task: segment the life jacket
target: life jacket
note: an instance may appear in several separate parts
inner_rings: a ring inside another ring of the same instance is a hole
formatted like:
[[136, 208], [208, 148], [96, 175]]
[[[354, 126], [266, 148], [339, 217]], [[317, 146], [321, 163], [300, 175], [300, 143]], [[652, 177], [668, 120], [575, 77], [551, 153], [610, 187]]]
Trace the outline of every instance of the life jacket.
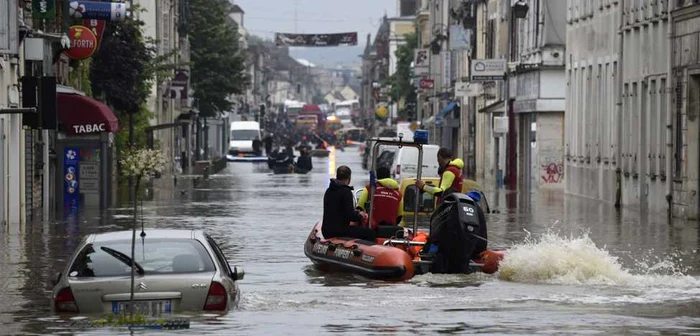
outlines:
[[442, 183], [443, 174], [448, 171], [454, 174], [455, 178], [452, 184], [448, 189], [443, 191], [439, 197], [437, 202], [440, 204], [443, 198], [448, 195], [456, 192], [461, 194], [463, 187], [463, 182], [462, 169], [464, 166], [463, 160], [459, 159], [454, 159], [449, 163], [440, 176], [440, 180], [438, 184], [439, 187]]
[[[381, 223], [385, 225], [397, 225], [396, 221], [400, 203], [402, 196], [398, 189], [399, 187], [397, 182], [390, 178], [379, 180], [376, 186], [372, 208], [372, 217], [370, 221], [371, 227], [374, 228]], [[369, 184], [364, 186], [369, 194], [370, 188]]]

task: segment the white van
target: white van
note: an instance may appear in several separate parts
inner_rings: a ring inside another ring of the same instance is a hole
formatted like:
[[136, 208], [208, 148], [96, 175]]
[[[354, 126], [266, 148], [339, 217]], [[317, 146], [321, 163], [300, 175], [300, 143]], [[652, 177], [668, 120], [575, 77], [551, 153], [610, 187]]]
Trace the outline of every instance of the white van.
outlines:
[[[418, 149], [413, 147], [401, 147], [398, 151], [394, 158], [391, 168], [392, 179], [393, 178], [399, 181], [404, 178], [412, 178], [417, 176]], [[435, 145], [423, 145], [423, 158], [422, 177], [438, 177], [439, 164], [437, 160], [437, 154], [439, 150], [439, 146]]]
[[235, 121], [231, 123], [231, 134], [229, 146], [229, 154], [235, 156], [241, 153], [253, 153], [253, 140], [257, 138], [262, 140], [260, 126], [258, 122], [252, 121]]

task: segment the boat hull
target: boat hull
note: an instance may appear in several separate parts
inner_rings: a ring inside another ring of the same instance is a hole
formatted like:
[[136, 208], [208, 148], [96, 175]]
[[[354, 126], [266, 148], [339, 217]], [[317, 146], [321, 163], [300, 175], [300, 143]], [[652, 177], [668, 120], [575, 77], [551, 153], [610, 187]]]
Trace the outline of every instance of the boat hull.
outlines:
[[313, 157], [328, 157], [330, 154], [330, 150], [316, 149], [310, 152], [310, 155]]
[[[407, 280], [416, 275], [430, 273], [432, 262], [430, 257], [421, 254], [422, 247], [419, 243], [425, 243], [429, 238], [424, 231], [410, 237], [411, 245], [403, 239], [387, 241], [388, 238], [378, 238], [376, 243], [353, 238], [339, 238], [323, 239], [321, 232], [321, 221], [313, 227], [304, 244], [304, 253], [314, 264], [317, 268], [326, 271], [342, 271], [364, 276], [368, 278], [386, 280]], [[479, 254], [479, 257], [471, 260], [468, 268], [459, 273], [466, 274], [477, 272], [492, 274], [498, 271], [499, 264], [504, 256], [504, 251], [492, 250], [485, 250]]]
[[339, 238], [323, 239], [321, 235], [321, 223], [317, 223], [314, 227], [306, 240], [304, 247], [305, 254], [319, 269], [328, 270], [340, 270], [373, 279], [390, 280], [405, 280], [414, 277], [414, 265], [411, 257], [405, 250], [389, 246], [384, 246], [376, 243], [353, 238]]
[[226, 156], [228, 162], [267, 162], [268, 158], [260, 156], [261, 157], [253, 156], [238, 156], [230, 155], [230, 154]]

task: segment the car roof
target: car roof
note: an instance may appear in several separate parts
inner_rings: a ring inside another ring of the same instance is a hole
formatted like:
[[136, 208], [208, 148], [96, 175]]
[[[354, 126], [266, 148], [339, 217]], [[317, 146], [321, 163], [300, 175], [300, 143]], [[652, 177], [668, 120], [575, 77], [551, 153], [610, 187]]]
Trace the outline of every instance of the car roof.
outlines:
[[[482, 185], [473, 180], [469, 179], [463, 179], [463, 192], [466, 192], [470, 190], [477, 190], [484, 194], [484, 189]], [[415, 184], [416, 178], [402, 178], [400, 182], [400, 191], [403, 193], [408, 186]], [[432, 182], [436, 184], [439, 182], [440, 178], [438, 177], [420, 177], [425, 182]]]
[[[181, 239], [196, 239], [204, 237], [204, 232], [200, 230], [176, 229], [144, 229], [147, 238], [153, 238], [160, 239], [164, 238]], [[128, 239], [131, 239], [132, 235], [132, 230], [126, 230], [124, 231], [118, 231], [95, 234], [91, 235], [89, 239], [90, 242], [103, 242]]]

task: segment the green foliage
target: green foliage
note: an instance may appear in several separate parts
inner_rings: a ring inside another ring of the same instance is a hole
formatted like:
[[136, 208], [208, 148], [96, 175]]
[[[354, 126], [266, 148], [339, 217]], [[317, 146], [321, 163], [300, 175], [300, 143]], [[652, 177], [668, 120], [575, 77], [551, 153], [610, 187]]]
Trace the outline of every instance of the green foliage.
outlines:
[[313, 96], [312, 103], [315, 104], [319, 104], [319, 105], [328, 103], [325, 99], [325, 95], [323, 94], [324, 93], [318, 92]]
[[121, 22], [107, 22], [99, 50], [93, 57], [90, 78], [95, 96], [102, 99], [120, 115], [141, 112], [141, 105], [145, 103], [150, 94], [156, 70], [154, 62], [156, 58], [156, 46], [151, 44], [147, 45], [143, 32], [144, 22], [137, 19], [131, 19]]
[[[147, 144], [146, 132], [146, 128], [150, 126], [149, 120], [154, 117], [154, 113], [147, 108], [145, 104], [141, 104], [139, 111], [133, 115], [134, 129], [134, 148], [145, 148]], [[121, 153], [129, 147], [128, 138], [128, 127], [129, 117], [126, 113], [118, 116], [120, 125], [122, 125], [121, 130], [115, 136], [115, 147], [117, 153]]]
[[[402, 100], [406, 103], [415, 102], [417, 97], [415, 86], [411, 83], [412, 77], [410, 64], [413, 60], [418, 41], [416, 33], [406, 34], [405, 38], [406, 43], [398, 48], [395, 54], [397, 58], [397, 71], [384, 83], [392, 86], [391, 93], [391, 98], [392, 102], [397, 102]], [[402, 114], [405, 114], [405, 110], [401, 110]]]
[[77, 61], [71, 61], [71, 71], [69, 75], [68, 81], [71, 86], [76, 88], [84, 92], [88, 96], [92, 96], [92, 90], [90, 78], [90, 75], [92, 59], [88, 57], [88, 59]]
[[226, 21], [230, 7], [228, 0], [190, 0], [189, 4], [190, 14], [190, 29], [189, 36], [191, 55], [191, 81], [194, 92], [195, 103], [199, 110], [200, 116], [209, 117], [215, 116], [217, 112], [230, 111], [233, 104], [228, 99], [231, 95], [242, 93], [247, 83], [245, 72], [245, 54], [240, 50], [239, 43], [240, 37], [237, 31], [237, 26]]

